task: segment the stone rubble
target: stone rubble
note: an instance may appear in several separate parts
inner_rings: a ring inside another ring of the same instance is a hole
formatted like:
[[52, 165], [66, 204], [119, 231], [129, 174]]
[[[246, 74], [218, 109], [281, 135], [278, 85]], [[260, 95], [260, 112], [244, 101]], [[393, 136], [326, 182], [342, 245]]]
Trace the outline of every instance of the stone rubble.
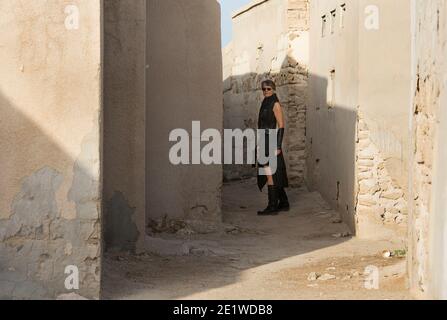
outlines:
[[371, 140], [368, 126], [361, 112], [359, 110], [358, 119], [358, 129], [357, 160], [356, 165], [358, 181], [357, 216], [366, 215], [373, 216], [378, 221], [385, 225], [398, 225], [405, 227], [407, 222], [408, 212], [408, 207], [404, 191], [391, 177], [386, 167], [385, 162], [379, 150]]

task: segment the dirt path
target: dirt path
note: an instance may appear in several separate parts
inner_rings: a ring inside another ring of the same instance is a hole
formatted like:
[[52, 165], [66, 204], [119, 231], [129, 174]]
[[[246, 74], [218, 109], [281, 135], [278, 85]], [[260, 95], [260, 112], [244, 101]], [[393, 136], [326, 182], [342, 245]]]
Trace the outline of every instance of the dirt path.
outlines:
[[[387, 259], [382, 256], [382, 251], [402, 249], [399, 245], [387, 242], [372, 242], [344, 236], [348, 230], [345, 225], [337, 222], [337, 214], [329, 208], [317, 193], [310, 193], [303, 190], [294, 190], [290, 196], [293, 210], [276, 217], [258, 217], [255, 211], [265, 205], [266, 196], [257, 192], [254, 181], [248, 181], [231, 183], [224, 186], [224, 225], [219, 232], [208, 234], [159, 234], [161, 248], [159, 254], [150, 253], [137, 256], [109, 254], [104, 263], [104, 280], [103, 295], [105, 299], [411, 299], [405, 284], [405, 258], [392, 257]], [[379, 290], [369, 290], [365, 288], [365, 267], [373, 265], [379, 269]]]

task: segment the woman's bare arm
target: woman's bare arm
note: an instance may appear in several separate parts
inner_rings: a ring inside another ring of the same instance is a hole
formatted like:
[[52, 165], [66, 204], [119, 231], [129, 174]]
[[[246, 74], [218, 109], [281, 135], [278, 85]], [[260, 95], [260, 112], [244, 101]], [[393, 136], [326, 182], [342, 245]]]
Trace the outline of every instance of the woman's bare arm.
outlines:
[[285, 126], [284, 121], [284, 117], [281, 105], [277, 102], [275, 105], [273, 110], [278, 124], [278, 137], [277, 135], [278, 141], [278, 146], [277, 155], [281, 154], [282, 152], [282, 142], [284, 135], [284, 128]]
[[276, 103], [275, 104], [273, 110], [278, 124], [278, 128], [283, 128], [285, 127], [283, 111], [282, 112], [282, 108], [279, 102], [278, 102]]

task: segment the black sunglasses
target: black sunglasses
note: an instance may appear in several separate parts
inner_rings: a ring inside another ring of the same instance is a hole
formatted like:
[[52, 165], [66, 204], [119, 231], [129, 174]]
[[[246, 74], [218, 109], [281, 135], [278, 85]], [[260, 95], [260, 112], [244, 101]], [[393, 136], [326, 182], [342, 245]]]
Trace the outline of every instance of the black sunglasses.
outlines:
[[270, 88], [262, 88], [262, 91], [265, 91], [263, 92], [267, 91], [271, 91], [274, 89]]

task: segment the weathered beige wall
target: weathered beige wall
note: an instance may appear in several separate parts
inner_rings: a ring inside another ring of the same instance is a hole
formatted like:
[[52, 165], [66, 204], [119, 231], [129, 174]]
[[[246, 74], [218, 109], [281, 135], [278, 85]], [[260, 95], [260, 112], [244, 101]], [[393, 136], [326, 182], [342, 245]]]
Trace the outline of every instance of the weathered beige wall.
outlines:
[[[0, 3], [0, 28], [4, 31], [0, 35], [0, 165], [2, 175], [0, 183], [0, 297], [9, 299], [34, 298], [54, 298], [59, 294], [68, 292], [64, 286], [66, 266], [73, 265], [79, 268], [80, 288], [76, 293], [91, 298], [98, 298], [100, 290], [101, 214], [101, 125], [102, 121], [101, 96], [101, 0], [42, 1], [27, 1], [4, 0]], [[67, 5], [76, 5], [79, 9], [79, 30], [68, 30], [64, 24], [67, 16], [64, 12]]]
[[[272, 58], [277, 56], [281, 38], [285, 40], [287, 29], [287, 0], [254, 0], [248, 5], [233, 14], [233, 37], [232, 41], [235, 60], [233, 66], [233, 76], [241, 76], [252, 73], [262, 74], [268, 72], [272, 69]], [[278, 57], [275, 70], [279, 71], [286, 56], [284, 53], [282, 57]]]
[[[310, 103], [307, 126], [308, 162], [308, 183], [311, 188], [319, 190], [332, 205], [337, 208], [358, 236], [366, 238], [406, 238], [408, 179], [408, 150], [409, 144], [408, 125], [410, 97], [410, 7], [407, 0], [397, 1], [346, 1], [346, 10], [343, 14], [344, 26], [341, 25], [342, 10], [338, 1], [313, 1], [311, 9], [311, 59], [310, 68], [311, 76]], [[372, 4], [378, 8], [378, 29], [369, 30], [364, 25], [371, 13], [364, 10]], [[322, 15], [327, 16], [327, 34], [322, 36]], [[331, 33], [331, 13], [336, 10], [334, 29]]]
[[142, 251], [144, 245], [146, 202], [146, 193], [145, 189], [146, 177], [145, 144], [146, 130], [145, 80], [146, 60], [145, 52], [146, 38], [146, 0], [127, 1], [113, 0], [107, 0], [104, 4], [104, 109], [104, 204], [105, 236], [106, 248]]
[[[409, 126], [411, 71], [411, 19], [410, 2], [406, 0], [392, 1], [381, 0], [369, 1], [360, 1], [359, 15], [366, 18], [360, 20], [359, 49], [359, 115], [362, 125], [359, 129], [363, 136], [359, 136], [360, 141], [357, 146], [357, 163], [359, 196], [357, 210], [357, 220], [358, 234], [363, 237], [384, 237], [393, 239], [397, 236], [402, 239], [406, 239], [408, 208], [407, 202], [408, 190]], [[365, 21], [370, 14], [365, 11], [372, 4], [379, 9], [379, 30], [366, 30]]]
[[[406, 0], [391, 1], [383, 0], [376, 0], [372, 1], [361, 0], [360, 15], [365, 16], [364, 10], [370, 5], [375, 5], [380, 9], [379, 31], [369, 31], [360, 24], [359, 45], [359, 93], [360, 107], [369, 126], [372, 142], [380, 149], [390, 173], [399, 185], [404, 189], [408, 190], [408, 162], [409, 132], [408, 127], [410, 96], [410, 71], [411, 47], [410, 26], [411, 22], [410, 7], [410, 1]], [[363, 18], [360, 23], [364, 23]]]
[[[308, 41], [308, 1], [304, 0], [295, 1], [289, 0], [256, 0], [235, 12], [233, 18], [233, 41], [223, 52], [224, 62], [224, 127], [230, 129], [256, 129], [259, 110], [263, 97], [260, 89], [262, 80], [271, 79], [277, 83], [277, 92], [283, 106], [286, 118], [286, 135], [284, 144], [290, 182], [292, 186], [298, 186], [302, 184], [304, 179], [305, 145], [305, 126], [307, 87], [308, 74], [307, 69], [309, 50]], [[255, 175], [255, 170], [249, 165], [226, 165], [224, 173], [227, 180], [238, 179]]]
[[222, 169], [221, 165], [171, 165], [169, 158], [169, 150], [175, 144], [169, 141], [169, 135], [172, 130], [179, 128], [187, 130], [191, 134], [192, 121], [201, 121], [202, 130], [212, 128], [222, 131], [222, 66], [220, 28], [220, 4], [214, 0], [171, 0], [157, 1], [148, 1], [147, 12], [148, 19], [147, 26], [148, 33], [147, 52], [147, 114], [146, 119], [147, 127], [146, 158], [147, 164], [146, 203], [148, 220], [171, 219], [187, 220], [192, 224], [204, 225], [221, 221], [221, 201]]
[[408, 262], [412, 289], [424, 297], [443, 299], [447, 299], [447, 246], [446, 235], [447, 227], [446, 210], [447, 206], [446, 191], [447, 174], [445, 164], [447, 160], [446, 150], [444, 141], [447, 134], [447, 66], [445, 58], [447, 54], [447, 2], [440, 0], [413, 0], [414, 20], [413, 26], [414, 36], [414, 59], [413, 64], [415, 98], [412, 113], [412, 125], [411, 129], [412, 139], [411, 168], [411, 181], [409, 244], [410, 248]]
[[[357, 1], [347, 1], [347, 9], [344, 20], [344, 29], [339, 28], [339, 24], [335, 24], [336, 28], [334, 33], [322, 37], [322, 15], [328, 15], [332, 9], [339, 9], [339, 1], [316, 0], [310, 2], [310, 58], [309, 105], [307, 113], [307, 134], [306, 138], [307, 152], [307, 176], [306, 182], [310, 189], [319, 191], [327, 201], [343, 215], [345, 221], [350, 224], [351, 228], [355, 230], [355, 148], [359, 74], [358, 69], [358, 27], [359, 21]], [[335, 70], [335, 80], [331, 81], [331, 70]]]

